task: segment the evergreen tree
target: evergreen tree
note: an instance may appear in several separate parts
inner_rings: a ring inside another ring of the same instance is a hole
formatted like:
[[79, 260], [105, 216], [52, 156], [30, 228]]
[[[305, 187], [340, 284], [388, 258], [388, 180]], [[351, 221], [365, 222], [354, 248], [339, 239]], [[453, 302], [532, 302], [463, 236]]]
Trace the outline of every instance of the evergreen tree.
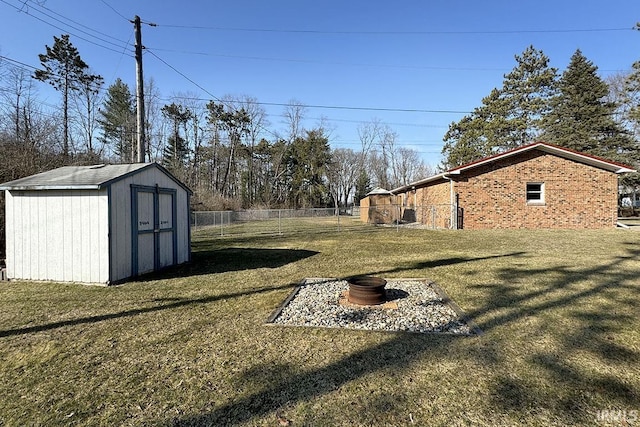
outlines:
[[75, 92], [97, 80], [102, 78], [97, 75], [92, 75], [87, 73], [89, 67], [81, 58], [77, 49], [70, 43], [68, 34], [64, 34], [59, 38], [54, 36], [54, 42], [53, 47], [45, 46], [46, 50], [46, 54], [39, 54], [39, 59], [44, 69], [37, 69], [34, 74], [34, 78], [41, 81], [50, 83], [56, 90], [62, 92], [63, 100], [63, 128], [64, 132], [63, 147], [63, 158], [68, 160], [69, 154], [69, 97], [71, 92]]
[[295, 138], [289, 148], [287, 159], [291, 193], [289, 199], [294, 208], [301, 207], [319, 207], [325, 204], [328, 194], [325, 182], [326, 167], [330, 160], [330, 150], [328, 139], [320, 128], [306, 132], [306, 136]]
[[360, 200], [366, 197], [367, 194], [372, 190], [370, 178], [365, 170], [361, 170], [357, 178], [355, 186], [355, 192], [354, 199], [355, 203], [359, 204]]
[[504, 85], [502, 92], [503, 97], [507, 102], [508, 115], [507, 120], [507, 134], [506, 143], [501, 146], [501, 150], [510, 149], [533, 142], [540, 134], [542, 130], [542, 120], [549, 112], [551, 108], [551, 101], [557, 92], [557, 69], [549, 66], [549, 59], [542, 51], [536, 50], [533, 46], [529, 46], [521, 56], [516, 56], [517, 66], [505, 76]]
[[615, 104], [606, 100], [608, 92], [608, 86], [597, 74], [597, 67], [582, 54], [578, 49], [572, 56], [570, 63], [559, 81], [559, 92], [552, 101], [552, 110], [546, 117], [544, 123], [544, 137], [545, 141], [575, 150], [588, 153], [616, 161], [628, 162], [632, 159], [637, 159], [638, 153], [637, 148], [626, 130], [621, 127], [613, 118], [616, 108]]
[[192, 115], [191, 111], [182, 105], [174, 103], [162, 107], [162, 114], [170, 121], [172, 128], [172, 132], [168, 139], [163, 155], [163, 164], [169, 169], [175, 172], [181, 172], [188, 155], [188, 148], [186, 140], [180, 134], [180, 127], [185, 125], [191, 119]]
[[624, 91], [624, 99], [623, 104], [628, 105], [627, 119], [631, 122], [631, 125], [635, 131], [636, 137], [640, 137], [640, 61], [636, 61], [632, 66], [632, 71], [626, 78], [624, 82], [623, 93]]
[[493, 89], [489, 95], [482, 99], [482, 105], [456, 123], [451, 123], [444, 137], [444, 144], [442, 152], [445, 157], [440, 167], [447, 169], [472, 161], [482, 157], [511, 149], [530, 142], [540, 134], [543, 117], [547, 114], [550, 108], [550, 100], [555, 92], [557, 69], [549, 67], [549, 58], [531, 45], [520, 55], [515, 56], [517, 64], [512, 71], [504, 76], [503, 87]]
[[101, 117], [98, 121], [102, 129], [101, 141], [112, 147], [113, 152], [117, 155], [122, 162], [133, 162], [133, 142], [136, 136], [135, 131], [136, 118], [132, 95], [127, 84], [118, 78], [108, 89], [106, 97], [102, 107], [99, 112]]
[[[632, 129], [635, 130], [635, 141], [636, 155], [625, 162], [634, 165], [636, 169], [640, 168], [640, 146], [638, 142], [638, 129], [640, 129], [640, 61], [636, 61], [632, 66], [632, 71], [626, 78], [624, 86], [625, 101], [629, 106], [627, 117], [631, 124]], [[632, 174], [625, 174], [622, 178], [623, 185], [640, 190], [640, 173], [637, 172]]]
[[444, 137], [444, 143], [442, 151], [445, 157], [440, 167], [447, 170], [483, 157], [490, 155], [492, 148], [494, 139], [492, 135], [498, 129], [497, 120], [493, 123], [488, 120], [491, 115], [491, 106], [494, 105], [494, 100], [498, 101], [500, 92], [495, 88], [489, 96], [483, 99], [483, 106], [476, 108], [471, 115], [464, 116], [459, 122], [450, 124], [449, 128]]

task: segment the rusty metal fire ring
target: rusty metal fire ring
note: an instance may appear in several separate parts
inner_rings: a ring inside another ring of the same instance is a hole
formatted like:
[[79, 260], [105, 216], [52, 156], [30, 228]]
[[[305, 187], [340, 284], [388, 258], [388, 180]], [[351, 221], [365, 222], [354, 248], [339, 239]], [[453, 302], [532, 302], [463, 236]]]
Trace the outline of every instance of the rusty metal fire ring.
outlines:
[[347, 279], [349, 286], [349, 290], [347, 300], [351, 303], [361, 305], [374, 305], [383, 304], [386, 300], [385, 292], [386, 280], [379, 277], [367, 276], [355, 276]]

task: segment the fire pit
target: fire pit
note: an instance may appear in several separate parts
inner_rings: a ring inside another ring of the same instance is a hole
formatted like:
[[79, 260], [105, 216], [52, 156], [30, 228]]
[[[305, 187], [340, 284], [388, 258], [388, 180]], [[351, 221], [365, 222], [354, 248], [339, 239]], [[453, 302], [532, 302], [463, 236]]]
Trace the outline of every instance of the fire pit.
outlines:
[[367, 276], [357, 276], [346, 279], [349, 284], [349, 289], [347, 299], [350, 303], [361, 305], [377, 305], [385, 302], [385, 290], [386, 280], [379, 277]]

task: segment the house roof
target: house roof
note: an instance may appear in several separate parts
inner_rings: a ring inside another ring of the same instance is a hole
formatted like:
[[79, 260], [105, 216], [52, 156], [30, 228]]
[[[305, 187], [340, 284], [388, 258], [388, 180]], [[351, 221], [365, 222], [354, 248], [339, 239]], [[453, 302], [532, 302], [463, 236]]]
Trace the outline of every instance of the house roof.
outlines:
[[366, 194], [366, 196], [375, 195], [391, 195], [392, 193], [391, 191], [384, 189], [380, 187], [378, 187]]
[[103, 164], [87, 166], [67, 166], [0, 184], [0, 190], [88, 190], [105, 188], [114, 182], [148, 168], [157, 168], [161, 170], [187, 191], [191, 192], [188, 188], [161, 166], [156, 163], [135, 163], [133, 164], [125, 164], [109, 165]]
[[543, 142], [537, 142], [526, 145], [501, 153], [483, 158], [451, 169], [446, 172], [423, 179], [395, 189], [391, 190], [393, 194], [404, 192], [414, 187], [423, 185], [432, 182], [449, 178], [460, 174], [465, 171], [533, 150], [538, 150], [602, 169], [619, 174], [637, 171], [627, 165], [615, 162], [599, 157]]

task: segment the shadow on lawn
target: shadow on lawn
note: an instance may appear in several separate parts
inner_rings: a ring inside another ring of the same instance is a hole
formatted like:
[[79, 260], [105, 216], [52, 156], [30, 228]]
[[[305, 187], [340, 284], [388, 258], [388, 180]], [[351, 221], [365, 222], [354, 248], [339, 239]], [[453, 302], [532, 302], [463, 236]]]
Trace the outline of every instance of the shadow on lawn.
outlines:
[[[279, 411], [282, 407], [309, 400], [327, 393], [339, 391], [341, 387], [349, 382], [377, 371], [392, 368], [399, 371], [408, 367], [427, 351], [441, 353], [445, 358], [450, 344], [453, 340], [466, 339], [449, 336], [419, 336], [415, 334], [403, 334], [392, 340], [351, 355], [318, 369], [302, 373], [284, 364], [275, 369], [262, 364], [250, 370], [242, 376], [244, 381], [259, 382], [261, 379], [270, 386], [263, 391], [253, 394], [220, 407], [211, 412], [169, 421], [167, 425], [182, 426], [211, 425], [235, 425], [248, 422], [251, 418]], [[325, 425], [326, 421], [316, 419], [298, 423], [302, 425]], [[268, 371], [273, 375], [265, 375]]]
[[130, 317], [164, 310], [177, 308], [189, 305], [206, 304], [221, 300], [229, 299], [278, 290], [291, 289], [298, 285], [296, 282], [290, 284], [263, 288], [235, 293], [225, 294], [192, 299], [173, 298], [169, 299], [158, 299], [154, 301], [161, 303], [161, 304], [118, 312], [61, 321], [41, 325], [5, 330], [0, 330], [0, 338], [5, 337], [51, 330], [63, 327], [95, 323], [108, 320]]
[[[515, 411], [524, 407], [544, 407], [544, 399], [555, 402], [554, 406], [567, 417], [567, 422], [586, 421], [592, 424], [595, 420], [595, 411], [603, 409], [635, 409], [640, 407], [640, 392], [621, 375], [616, 375], [615, 371], [623, 373], [640, 362], [640, 354], [621, 338], [622, 325], [636, 321], [636, 316], [623, 313], [637, 313], [640, 303], [639, 269], [621, 265], [628, 261], [640, 262], [640, 251], [635, 244], [629, 244], [626, 254], [617, 257], [607, 264], [594, 263], [594, 267], [578, 270], [568, 266], [546, 269], [508, 268], [502, 270], [500, 284], [485, 285], [487, 303], [481, 308], [468, 313], [484, 331], [498, 328], [525, 318], [542, 319], [545, 330], [535, 332], [559, 337], [553, 347], [528, 354], [527, 363], [539, 371], [541, 376], [557, 384], [567, 393], [544, 396], [550, 392], [537, 389], [530, 383], [505, 374], [498, 377], [493, 393], [495, 406], [505, 411]], [[517, 284], [525, 277], [555, 278], [533, 289], [523, 289]], [[602, 407], [585, 406], [585, 396], [597, 396]], [[597, 360], [602, 369], [593, 369], [590, 360]]]
[[402, 272], [412, 270], [425, 270], [434, 268], [481, 261], [499, 258], [516, 257], [524, 256], [527, 252], [514, 252], [506, 254], [470, 258], [468, 257], [455, 257], [433, 260], [415, 262], [407, 265], [385, 270], [381, 270], [369, 273], [371, 275], [378, 275]]
[[[640, 356], [630, 343], [618, 342], [616, 336], [624, 322], [635, 320], [629, 314], [616, 314], [616, 306], [620, 312], [637, 312], [640, 289], [637, 285], [640, 269], [637, 264], [623, 266], [626, 261], [638, 261], [640, 250], [631, 245], [626, 254], [615, 258], [611, 263], [580, 269], [564, 266], [541, 269], [528, 269], [526, 265], [511, 266], [500, 270], [501, 283], [483, 286], [487, 292], [478, 308], [468, 313], [485, 332], [499, 330], [477, 338], [400, 334], [388, 341], [345, 357], [337, 362], [305, 372], [296, 371], [284, 364], [275, 368], [259, 362], [246, 372], [245, 381], [260, 380], [266, 385], [262, 390], [223, 405], [205, 413], [167, 420], [167, 425], [236, 425], [249, 422], [253, 417], [261, 417], [329, 393], [338, 392], [343, 385], [373, 373], [392, 370], [401, 372], [427, 354], [433, 359], [446, 361], [453, 358], [482, 366], [491, 404], [486, 415], [488, 420], [499, 414], [514, 422], [533, 418], [542, 411], [552, 418], [554, 422], [580, 425], [596, 423], [595, 411], [602, 409], [634, 409], [640, 407], [640, 393], [621, 375], [629, 365], [637, 366]], [[514, 351], [509, 344], [510, 336], [502, 330], [506, 327], [514, 329], [525, 346], [527, 333], [539, 333], [551, 343], [533, 345], [529, 351], [519, 351], [526, 360], [512, 361], [508, 353]], [[420, 264], [430, 267], [463, 263], [480, 259], [454, 258]], [[403, 399], [387, 400], [387, 409], [373, 408], [381, 414], [394, 408]], [[526, 330], [530, 318], [540, 321], [544, 330]], [[581, 354], [587, 354], [587, 362], [575, 360]], [[517, 284], [526, 277], [528, 286]], [[262, 370], [272, 373], [266, 376], [259, 374]], [[353, 396], [367, 400], [369, 396]], [[400, 387], [397, 392], [400, 396], [404, 392]], [[323, 420], [305, 420], [311, 423]]]
[[147, 281], [186, 277], [263, 268], [276, 268], [308, 258], [318, 254], [318, 252], [309, 250], [299, 249], [241, 248], [235, 248], [231, 247], [217, 250], [204, 250], [193, 252], [191, 262], [141, 276], [133, 280], [140, 281]]

